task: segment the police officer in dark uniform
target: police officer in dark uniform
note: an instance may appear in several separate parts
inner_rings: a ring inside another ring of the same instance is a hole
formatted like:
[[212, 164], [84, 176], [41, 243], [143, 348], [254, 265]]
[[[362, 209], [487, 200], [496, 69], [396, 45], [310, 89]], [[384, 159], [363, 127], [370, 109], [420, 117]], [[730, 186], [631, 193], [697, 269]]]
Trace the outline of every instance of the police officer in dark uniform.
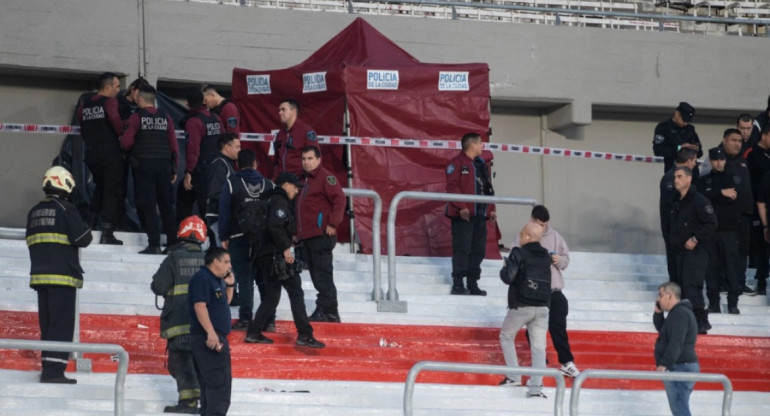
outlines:
[[[743, 154], [749, 171], [753, 196], [755, 201], [759, 201], [759, 193], [764, 175], [770, 171], [770, 123], [764, 126], [759, 139], [760, 140]], [[749, 247], [750, 257], [756, 270], [755, 279], [758, 281], [766, 280], [770, 271], [768, 264], [769, 258], [767, 241], [765, 237], [765, 230], [757, 207], [753, 216], [750, 234], [750, 240]], [[757, 294], [753, 289], [744, 284], [743, 289], [744, 293], [751, 295]]]
[[308, 320], [301, 278], [295, 266], [295, 260], [292, 250], [292, 239], [296, 230], [296, 224], [292, 202], [299, 192], [301, 185], [296, 176], [290, 172], [284, 172], [277, 176], [275, 188], [262, 197], [268, 200], [266, 232], [262, 238], [256, 254], [256, 262], [264, 279], [265, 295], [248, 330], [245, 343], [274, 343], [262, 334], [261, 330], [275, 311], [280, 299], [281, 287], [285, 288], [289, 297], [294, 323], [298, 333], [296, 345], [322, 349], [326, 345], [313, 338], [313, 329]]
[[173, 184], [176, 179], [176, 164], [178, 152], [178, 146], [172, 120], [164, 110], [155, 108], [155, 90], [151, 85], [140, 89], [138, 102], [140, 109], [129, 118], [125, 134], [120, 142], [123, 149], [130, 152], [130, 161], [133, 166], [137, 209], [142, 225], [148, 236], [148, 247], [139, 252], [143, 254], [161, 254], [160, 243], [160, 230], [156, 208], [160, 210], [160, 218], [164, 233], [167, 237], [167, 243], [170, 247], [175, 241], [175, 227], [172, 200]]
[[237, 106], [231, 101], [221, 96], [212, 85], [206, 84], [200, 89], [204, 95], [204, 104], [211, 112], [219, 117], [223, 132], [231, 132], [236, 134], [240, 134], [240, 114]]
[[185, 130], [187, 137], [185, 169], [185, 174], [177, 193], [177, 222], [193, 213], [193, 205], [197, 204], [199, 214], [201, 218], [206, 218], [206, 202], [208, 194], [207, 184], [208, 172], [208, 167], [211, 161], [219, 155], [218, 142], [219, 137], [223, 130], [218, 116], [212, 113], [203, 106], [203, 93], [197, 88], [191, 87], [187, 92], [188, 113], [180, 122], [180, 126]]
[[679, 199], [675, 201], [671, 214], [671, 231], [670, 244], [677, 253], [677, 261], [678, 281], [682, 283], [683, 296], [693, 304], [693, 310], [698, 321], [699, 333], [704, 334], [711, 328], [703, 297], [703, 286], [709, 261], [709, 255], [706, 249], [717, 226], [717, 221], [713, 207], [708, 199], [697, 191], [692, 184], [692, 173], [688, 167], [676, 167], [674, 178], [675, 189], [679, 192]]
[[276, 137], [274, 142], [275, 158], [274, 177], [277, 177], [282, 172], [287, 171], [293, 173], [299, 177], [303, 172], [301, 160], [301, 150], [307, 146], [318, 146], [316, 134], [312, 127], [298, 118], [299, 105], [294, 99], [286, 99], [279, 104], [279, 117], [283, 125]]
[[738, 201], [738, 195], [741, 184], [741, 178], [734, 165], [726, 163], [726, 156], [722, 148], [717, 147], [709, 150], [709, 157], [712, 168], [710, 172], [699, 178], [697, 185], [698, 191], [710, 200], [715, 210], [718, 223], [717, 229], [707, 247], [709, 254], [709, 266], [706, 273], [706, 285], [709, 302], [708, 313], [721, 313], [720, 302], [720, 289], [723, 284], [727, 284], [728, 292], [728, 312], [732, 314], [738, 314], [737, 302], [741, 292], [739, 285], [739, 243], [740, 211]]
[[139, 89], [150, 85], [148, 81], [142, 77], [139, 77], [129, 84], [129, 85], [123, 94], [118, 95], [119, 112], [121, 119], [125, 121], [139, 109], [138, 102]]
[[[83, 271], [79, 259], [79, 248], [87, 247], [92, 240], [91, 230], [82, 220], [75, 206], [67, 201], [75, 185], [75, 180], [67, 170], [59, 165], [46, 170], [43, 181], [43, 190], [47, 197], [32, 208], [27, 217], [26, 239], [31, 261], [30, 280], [30, 287], [37, 291], [39, 321], [42, 341], [72, 342], [75, 322], [76, 290], [83, 287]], [[76, 384], [76, 380], [65, 377], [64, 372], [68, 362], [69, 352], [42, 351], [42, 373], [39, 381], [46, 383]]]
[[115, 97], [119, 91], [119, 81], [117, 75], [107, 72], [99, 77], [98, 92], [84, 95], [79, 105], [77, 113], [85, 148], [85, 161], [93, 177], [95, 189], [91, 202], [91, 210], [101, 217], [102, 234], [100, 244], [122, 244], [122, 242], [114, 237], [113, 233], [124, 215], [123, 201], [125, 196], [125, 159], [119, 143], [119, 137], [123, 132], [123, 123], [120, 117], [118, 101]]
[[[494, 204], [451, 202], [446, 206], [446, 215], [451, 218], [452, 236], [452, 273], [453, 285], [450, 294], [461, 295], [468, 294], [486, 296], [486, 291], [479, 289], [478, 282], [481, 272], [480, 264], [485, 256], [487, 231], [486, 220], [496, 221], [496, 213]], [[446, 193], [478, 195], [494, 195], [489, 172], [486, 164], [481, 157], [483, 146], [480, 135], [471, 132], [462, 137], [462, 151], [451, 160], [446, 169], [447, 182]], [[464, 284], [464, 277], [467, 277], [467, 290]]]
[[217, 245], [216, 233], [218, 233], [219, 199], [223, 184], [230, 176], [235, 174], [235, 163], [241, 148], [240, 141], [235, 133], [226, 132], [221, 134], [217, 141], [219, 152], [218, 156], [213, 159], [207, 170], [207, 191], [206, 214], [205, 220], [209, 230], [212, 246]]
[[[670, 244], [670, 214], [675, 200], [679, 198], [679, 194], [674, 187], [674, 170], [672, 167], [662, 178], [660, 184], [660, 191], [659, 212], [662, 234], [664, 241], [666, 251], [667, 269], [669, 276], [669, 280], [673, 282], [678, 282], [676, 262], [676, 253], [672, 248]], [[678, 152], [675, 167], [685, 166], [692, 170], [697, 164], [696, 155], [695, 150], [688, 148], [683, 148]]]
[[301, 193], [295, 200], [295, 216], [297, 220], [297, 240], [304, 246], [311, 279], [317, 291], [316, 308], [309, 318], [311, 322], [340, 322], [336, 287], [333, 274], [333, 250], [337, 241], [337, 228], [343, 219], [346, 202], [345, 195], [334, 174], [322, 167], [320, 150], [312, 145], [302, 149], [302, 164], [304, 172], [300, 179], [303, 186]]
[[[703, 153], [700, 140], [691, 123], [695, 113], [695, 109], [686, 102], [681, 102], [674, 112], [673, 117], [658, 124], [655, 129], [653, 143], [653, 151], [656, 156], [662, 156], [664, 159], [664, 173], [669, 171], [673, 167], [675, 158], [678, 151], [682, 148], [693, 148], [697, 153], [697, 157], [701, 157]], [[697, 181], [698, 173], [698, 168], [692, 170], [693, 176]]]
[[202, 220], [196, 216], [189, 216], [182, 221], [177, 232], [177, 238], [180, 242], [169, 249], [169, 254], [164, 260], [153, 277], [151, 288], [155, 296], [163, 296], [164, 302], [161, 317], [161, 338], [167, 339], [168, 371], [177, 382], [178, 398], [177, 405], [164, 407], [164, 413], [182, 413], [199, 414], [198, 401], [200, 394], [200, 388], [195, 368], [190, 341], [190, 316], [187, 311], [186, 298], [190, 279], [204, 264], [204, 254], [200, 245], [205, 241], [207, 228]]

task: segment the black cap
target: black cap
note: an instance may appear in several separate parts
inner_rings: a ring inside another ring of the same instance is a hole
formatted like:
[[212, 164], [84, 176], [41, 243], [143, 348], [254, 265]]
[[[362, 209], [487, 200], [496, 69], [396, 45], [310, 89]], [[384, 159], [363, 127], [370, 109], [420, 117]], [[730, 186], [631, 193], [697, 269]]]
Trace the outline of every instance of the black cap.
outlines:
[[283, 172], [278, 175], [276, 181], [276, 185], [280, 186], [284, 183], [289, 183], [293, 184], [298, 187], [302, 187], [296, 175], [290, 172]]
[[711, 160], [724, 159], [726, 158], [726, 156], [723, 149], [718, 147], [714, 147], [714, 148], [709, 149], [709, 157]]
[[691, 122], [695, 114], [695, 110], [689, 103], [685, 102], [680, 102], [677, 108], [683, 120], [688, 123]]

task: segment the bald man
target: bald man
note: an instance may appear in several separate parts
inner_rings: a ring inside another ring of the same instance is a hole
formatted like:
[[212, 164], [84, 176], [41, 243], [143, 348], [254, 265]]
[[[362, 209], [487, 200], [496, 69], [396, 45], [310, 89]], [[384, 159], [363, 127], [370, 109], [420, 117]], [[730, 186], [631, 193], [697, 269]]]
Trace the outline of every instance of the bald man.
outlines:
[[[514, 282], [509, 284], [508, 297], [508, 310], [499, 335], [506, 364], [511, 367], [518, 367], [518, 360], [514, 340], [516, 335], [525, 325], [529, 331], [532, 362], [531, 366], [535, 368], [546, 368], [546, 334], [548, 330], [551, 280], [551, 269], [552, 259], [549, 253], [540, 243], [544, 230], [540, 223], [528, 222], [519, 233], [519, 240], [521, 247], [515, 247], [512, 251], [510, 257], [519, 271]], [[532, 376], [528, 383], [527, 397], [546, 397], [542, 391], [542, 376]], [[501, 386], [521, 386], [521, 375], [509, 374], [500, 382]]]

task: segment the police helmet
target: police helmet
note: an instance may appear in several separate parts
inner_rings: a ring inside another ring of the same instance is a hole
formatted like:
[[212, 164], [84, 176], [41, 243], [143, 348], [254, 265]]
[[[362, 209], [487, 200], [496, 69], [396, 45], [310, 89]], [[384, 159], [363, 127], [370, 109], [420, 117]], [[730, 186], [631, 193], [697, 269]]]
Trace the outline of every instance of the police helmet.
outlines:
[[55, 166], [48, 169], [45, 173], [42, 186], [44, 191], [53, 190], [59, 191], [70, 194], [75, 187], [75, 181], [73, 176], [68, 170], [60, 166]]
[[184, 219], [180, 224], [177, 234], [177, 238], [202, 244], [205, 241], [207, 233], [207, 228], [203, 220], [195, 214]]

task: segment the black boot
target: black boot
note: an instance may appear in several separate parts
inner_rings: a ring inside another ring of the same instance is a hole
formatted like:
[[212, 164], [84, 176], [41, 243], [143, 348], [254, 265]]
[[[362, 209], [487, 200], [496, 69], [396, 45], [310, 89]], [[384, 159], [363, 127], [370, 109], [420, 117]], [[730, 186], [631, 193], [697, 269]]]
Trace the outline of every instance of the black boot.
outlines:
[[463, 279], [462, 277], [456, 278], [458, 277], [453, 277], [453, 285], [450, 293], [453, 295], [465, 295], [469, 294], [469, 291], [465, 288], [464, 284]]
[[197, 399], [187, 399], [185, 400], [180, 400], [178, 404], [174, 406], [166, 406], [164, 409], [164, 413], [174, 413], [195, 414], [199, 414]]
[[708, 330], [712, 329], [712, 327], [708, 320], [708, 314], [707, 310], [701, 308], [699, 309], [694, 309], [694, 313], [698, 326], [698, 334], [707, 334]]
[[719, 298], [718, 296], [714, 297], [713, 296], [709, 296], [709, 301], [708, 312], [711, 313], [721, 313], [721, 309], [720, 305]]
[[468, 280], [468, 291], [470, 295], [482, 296], [486, 296], [487, 292], [483, 290], [480, 289], [478, 285], [478, 278], [473, 278], [469, 277]]
[[740, 311], [737, 306], [738, 300], [736, 299], [728, 299], [728, 313], [731, 314], [740, 314]]
[[117, 245], [123, 245], [123, 241], [119, 240], [113, 236], [114, 229], [114, 225], [107, 223], [103, 223], [101, 236], [100, 240], [100, 244]]

